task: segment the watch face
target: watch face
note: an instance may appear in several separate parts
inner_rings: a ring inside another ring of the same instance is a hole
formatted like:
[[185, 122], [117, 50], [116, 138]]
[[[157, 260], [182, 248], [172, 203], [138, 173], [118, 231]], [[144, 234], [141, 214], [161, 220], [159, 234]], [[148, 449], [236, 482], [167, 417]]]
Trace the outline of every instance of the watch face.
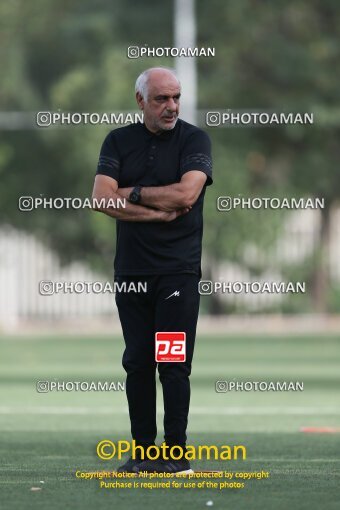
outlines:
[[133, 203], [139, 203], [140, 199], [140, 188], [141, 187], [137, 186], [131, 191], [129, 198], [129, 201]]

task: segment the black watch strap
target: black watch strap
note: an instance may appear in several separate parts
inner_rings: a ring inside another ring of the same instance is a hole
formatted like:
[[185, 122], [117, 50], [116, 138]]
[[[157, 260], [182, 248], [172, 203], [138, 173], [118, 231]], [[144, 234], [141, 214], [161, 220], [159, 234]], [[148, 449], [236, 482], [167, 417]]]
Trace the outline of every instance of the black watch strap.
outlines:
[[139, 204], [141, 200], [141, 191], [142, 187], [138, 185], [134, 187], [129, 196], [129, 200], [130, 202], [135, 204]]

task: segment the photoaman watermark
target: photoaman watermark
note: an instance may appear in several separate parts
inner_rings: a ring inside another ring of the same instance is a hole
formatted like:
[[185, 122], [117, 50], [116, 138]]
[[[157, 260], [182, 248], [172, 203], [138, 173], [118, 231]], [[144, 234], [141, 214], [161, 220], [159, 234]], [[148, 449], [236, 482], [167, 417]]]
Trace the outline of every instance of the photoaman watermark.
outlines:
[[167, 460], [178, 460], [184, 458], [188, 460], [204, 459], [223, 460], [246, 460], [246, 447], [243, 445], [223, 445], [219, 446], [215, 445], [199, 445], [197, 446], [189, 445], [184, 448], [178, 445], [168, 445], [163, 442], [161, 446], [151, 445], [146, 448], [140, 445], [137, 445], [135, 439], [131, 442], [124, 440], [119, 440], [116, 444], [110, 440], [106, 439], [98, 443], [96, 449], [97, 455], [103, 460], [110, 460], [115, 457], [120, 460], [124, 454], [129, 453], [133, 459], [139, 458], [153, 460], [160, 458]]

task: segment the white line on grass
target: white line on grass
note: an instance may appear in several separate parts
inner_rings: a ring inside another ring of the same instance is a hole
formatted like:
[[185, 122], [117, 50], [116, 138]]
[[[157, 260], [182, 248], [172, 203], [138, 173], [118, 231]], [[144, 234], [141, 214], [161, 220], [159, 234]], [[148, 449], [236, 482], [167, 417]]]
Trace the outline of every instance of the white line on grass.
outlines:
[[[340, 409], [335, 407], [234, 407], [226, 408], [196, 407], [190, 407], [190, 413], [194, 415], [209, 415], [213, 416], [232, 415], [340, 415]], [[19, 415], [23, 414], [40, 415], [94, 415], [103, 414], [112, 415], [124, 415], [128, 412], [127, 408], [122, 408], [116, 409], [108, 407], [58, 407], [54, 406], [48, 407], [12, 407], [0, 406], [0, 414], [5, 415]], [[163, 413], [160, 408], [157, 413]]]

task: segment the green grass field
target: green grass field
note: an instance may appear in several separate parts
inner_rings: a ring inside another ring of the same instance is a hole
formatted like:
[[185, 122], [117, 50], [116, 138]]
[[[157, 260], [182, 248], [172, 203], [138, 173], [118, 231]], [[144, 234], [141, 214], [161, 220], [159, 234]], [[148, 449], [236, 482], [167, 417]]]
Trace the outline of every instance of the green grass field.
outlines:
[[[118, 460], [104, 461], [96, 457], [96, 444], [103, 439], [130, 439], [125, 392], [60, 392], [38, 393], [35, 386], [37, 380], [80, 381], [125, 381], [125, 375], [121, 366], [122, 338], [88, 337], [0, 338], [0, 436], [1, 462], [0, 507], [5, 510], [30, 509], [132, 509], [136, 508], [195, 509], [206, 508], [207, 501], [212, 500], [215, 508], [239, 510], [303, 510], [339, 508], [340, 464], [340, 434], [307, 434], [300, 431], [300, 427], [317, 426], [340, 427], [340, 337], [323, 336], [307, 337], [223, 337], [199, 335], [193, 364], [191, 409], [188, 434], [188, 444], [246, 445], [247, 461], [195, 461], [193, 469], [224, 469], [230, 471], [270, 471], [270, 479], [247, 481], [244, 489], [156, 489], [100, 489], [98, 480], [80, 480], [75, 478], [75, 471], [115, 470]], [[301, 392], [215, 392], [215, 380], [233, 380], [241, 381], [303, 381], [305, 390]], [[162, 440], [161, 390], [159, 386], [159, 444]], [[31, 487], [41, 487], [40, 491], [32, 491]]]

